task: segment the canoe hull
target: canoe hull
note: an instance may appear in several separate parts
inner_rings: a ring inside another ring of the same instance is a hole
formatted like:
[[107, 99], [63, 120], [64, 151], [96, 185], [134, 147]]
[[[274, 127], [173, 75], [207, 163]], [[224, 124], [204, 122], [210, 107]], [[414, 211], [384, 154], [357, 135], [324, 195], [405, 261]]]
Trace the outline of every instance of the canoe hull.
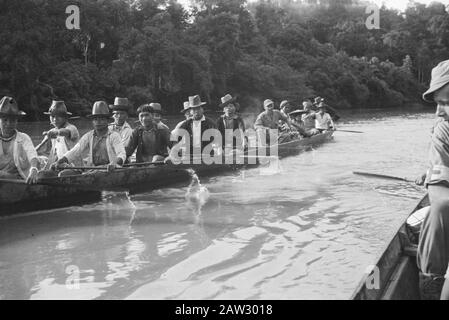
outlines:
[[[16, 183], [4, 181], [0, 181], [0, 215], [10, 214], [27, 208], [36, 209], [65, 205], [65, 200], [76, 199], [77, 202], [97, 199], [102, 195], [100, 190], [109, 191], [126, 190], [133, 193], [142, 190], [149, 190], [164, 187], [178, 183], [189, 182], [191, 178], [192, 170], [200, 177], [204, 177], [229, 172], [237, 171], [241, 169], [255, 167], [260, 164], [256, 158], [246, 158], [244, 163], [226, 164], [224, 160], [222, 164], [195, 164], [161, 165], [140, 167], [122, 168], [109, 173], [101, 171], [63, 177], [46, 178], [41, 181], [47, 185], [28, 185], [24, 183]], [[332, 139], [332, 132], [317, 135], [307, 139], [296, 140], [278, 145], [278, 152], [280, 157], [291, 155], [309, 149]]]
[[[360, 300], [420, 300], [419, 281], [419, 272], [416, 263], [416, 238], [407, 227], [405, 222], [399, 229], [375, 265], [380, 281], [376, 286], [372, 284], [373, 274], [367, 275], [363, 278], [351, 299]], [[427, 195], [421, 199], [421, 200], [412, 212], [412, 213], [428, 205], [429, 201]]]

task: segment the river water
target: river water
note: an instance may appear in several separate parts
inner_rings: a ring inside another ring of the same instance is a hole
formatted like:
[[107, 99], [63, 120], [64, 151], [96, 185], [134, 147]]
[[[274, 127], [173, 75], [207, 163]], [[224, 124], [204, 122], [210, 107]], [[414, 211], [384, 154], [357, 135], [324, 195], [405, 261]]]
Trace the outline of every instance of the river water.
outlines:
[[[0, 299], [349, 299], [369, 265], [374, 263], [425, 190], [402, 182], [361, 177], [351, 174], [355, 170], [414, 178], [426, 169], [427, 147], [434, 114], [402, 111], [373, 111], [367, 114], [346, 114], [337, 126], [342, 129], [359, 130], [364, 134], [336, 132], [334, 140], [312, 151], [282, 159], [279, 173], [272, 175], [262, 174], [258, 168], [201, 180], [201, 185], [183, 185], [131, 195], [125, 192], [104, 193], [100, 202], [17, 215], [0, 219]], [[31, 133], [37, 144], [40, 132], [49, 128], [47, 123], [21, 124], [23, 130]], [[85, 132], [87, 123], [78, 122]]]

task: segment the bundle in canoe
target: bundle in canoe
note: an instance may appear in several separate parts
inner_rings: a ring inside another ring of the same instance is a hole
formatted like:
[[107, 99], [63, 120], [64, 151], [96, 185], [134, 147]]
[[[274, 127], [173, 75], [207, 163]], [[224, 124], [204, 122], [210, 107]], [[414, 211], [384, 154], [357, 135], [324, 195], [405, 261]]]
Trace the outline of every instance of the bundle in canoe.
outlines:
[[[10, 214], [19, 211], [25, 211], [51, 207], [57, 207], [74, 203], [81, 203], [99, 198], [102, 190], [129, 190], [133, 192], [164, 187], [178, 183], [190, 181], [191, 177], [188, 169], [193, 169], [199, 177], [211, 176], [259, 165], [259, 161], [254, 161], [250, 155], [254, 154], [257, 159], [261, 152], [257, 153], [256, 150], [249, 150], [242, 162], [227, 165], [224, 160], [222, 164], [181, 164], [177, 165], [171, 164], [155, 165], [121, 168], [111, 172], [100, 170], [80, 175], [40, 179], [39, 184], [29, 185], [21, 180], [0, 180], [0, 215]], [[321, 144], [332, 139], [332, 131], [304, 139], [299, 139], [276, 145], [279, 157], [295, 154]], [[267, 149], [265, 155], [269, 155], [269, 149]], [[73, 200], [68, 202], [65, 200]]]
[[[354, 293], [352, 298], [358, 300], [420, 300], [419, 283], [419, 272], [416, 263], [416, 250], [418, 238], [418, 230], [411, 228], [405, 221], [375, 264], [377, 268], [380, 282], [378, 288], [372, 284], [372, 276], [366, 275], [362, 280]], [[420, 200], [418, 204], [411, 213], [412, 214], [429, 205], [429, 200], [427, 195]]]

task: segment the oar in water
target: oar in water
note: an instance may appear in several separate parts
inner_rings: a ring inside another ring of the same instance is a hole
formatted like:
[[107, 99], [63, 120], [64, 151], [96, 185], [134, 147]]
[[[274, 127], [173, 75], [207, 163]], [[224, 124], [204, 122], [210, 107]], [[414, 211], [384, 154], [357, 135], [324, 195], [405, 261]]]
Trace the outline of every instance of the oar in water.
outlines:
[[352, 130], [348, 130], [336, 129], [335, 131], [345, 132], [354, 133], [364, 133], [364, 132]]
[[407, 178], [394, 176], [381, 174], [369, 173], [367, 172], [353, 171], [353, 174], [359, 175], [376, 178], [386, 179], [402, 181], [413, 183], [415, 183], [415, 181]]

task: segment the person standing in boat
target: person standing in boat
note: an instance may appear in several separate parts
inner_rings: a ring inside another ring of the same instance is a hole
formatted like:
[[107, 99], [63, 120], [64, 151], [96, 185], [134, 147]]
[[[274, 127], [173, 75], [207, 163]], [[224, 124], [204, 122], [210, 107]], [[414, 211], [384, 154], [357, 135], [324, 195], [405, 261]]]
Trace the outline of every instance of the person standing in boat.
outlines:
[[122, 139], [123, 145], [126, 145], [131, 135], [132, 131], [131, 127], [126, 120], [128, 119], [130, 106], [129, 99], [125, 98], [116, 97], [113, 105], [110, 105], [110, 109], [112, 110], [114, 121], [115, 122], [109, 125], [109, 129], [115, 131], [119, 133]]
[[331, 130], [335, 130], [335, 126], [331, 117], [326, 111], [327, 105], [323, 102], [321, 102], [318, 106], [318, 111], [315, 115], [315, 127], [318, 131], [323, 132]]
[[[67, 163], [71, 163], [80, 157], [84, 159], [87, 155], [87, 166], [106, 166], [109, 171], [123, 165], [126, 159], [126, 154], [120, 134], [108, 127], [109, 121], [111, 117], [107, 103], [103, 101], [98, 101], [93, 104], [92, 113], [86, 117], [91, 118], [94, 129], [83, 135], [79, 142], [60, 159], [52, 165], [52, 169], [56, 169], [59, 166]], [[61, 172], [60, 175], [69, 175], [80, 172], [68, 169]]]
[[31, 139], [28, 135], [17, 130], [17, 125], [19, 117], [26, 116], [25, 112], [19, 110], [16, 100], [8, 96], [4, 96], [0, 101], [0, 178], [5, 179], [23, 179], [30, 184], [36, 183], [38, 178], [39, 161], [38, 156]]
[[425, 218], [422, 225], [419, 240], [417, 254], [417, 262], [420, 273], [420, 291], [423, 299], [449, 299], [449, 227], [449, 59], [439, 63], [432, 71], [431, 75], [430, 88], [422, 95], [425, 101], [437, 103], [436, 114], [442, 121], [437, 122], [433, 131], [429, 152], [429, 162], [430, 166], [425, 179], [425, 184], [428, 190], [430, 202], [430, 212]]
[[274, 110], [274, 103], [271, 99], [266, 99], [263, 104], [265, 111], [259, 114], [255, 121], [254, 125], [258, 138], [258, 142], [262, 145], [266, 145], [266, 143], [277, 143], [277, 141], [269, 141], [269, 135], [268, 131], [274, 129], [279, 131], [279, 121], [281, 120], [286, 123], [288, 129], [291, 129], [291, 122], [289, 118], [284, 116], [279, 110]]
[[[202, 153], [204, 148], [210, 144], [214, 145], [213, 149], [219, 153], [219, 149], [221, 148], [221, 141], [215, 141], [213, 136], [203, 140], [203, 135], [207, 129], [217, 129], [215, 122], [209, 118], [204, 116], [204, 111], [203, 106], [207, 104], [206, 102], [202, 102], [199, 95], [195, 95], [193, 96], [189, 96], [189, 103], [188, 107], [191, 111], [191, 117], [183, 122], [179, 127], [177, 135], [173, 136], [172, 140], [178, 141], [178, 137], [184, 136], [176, 145], [177, 147], [172, 149], [176, 153], [177, 148], [183, 139], [188, 139], [189, 151], [191, 157], [202, 159]], [[180, 154], [171, 154], [170, 158], [174, 157], [178, 158]], [[183, 131], [184, 135], [180, 135]], [[197, 151], [200, 154], [196, 154]]]
[[[130, 157], [136, 150], [136, 163], [143, 163], [163, 161], [168, 155], [168, 151], [171, 145], [170, 138], [170, 132], [168, 127], [158, 126], [154, 119], [155, 110], [150, 106], [154, 104], [146, 104], [139, 107], [137, 111], [139, 118], [140, 126], [134, 129], [128, 142], [125, 148], [127, 157]], [[156, 113], [161, 112], [157, 108]]]
[[[223, 108], [224, 115], [220, 116], [217, 122], [217, 127], [221, 134], [222, 138], [222, 145], [223, 149], [233, 150], [238, 149], [244, 150], [246, 148], [245, 131], [245, 126], [243, 120], [240, 116], [236, 114], [236, 98], [231, 96], [230, 94], [226, 94], [225, 96], [221, 97], [221, 103], [219, 107]], [[226, 140], [226, 132], [228, 132], [228, 137]]]
[[[45, 136], [44, 139], [36, 150], [39, 152], [45, 145], [44, 153], [48, 154], [48, 158], [44, 169], [48, 170], [52, 164], [56, 162], [60, 158], [62, 158], [65, 153], [74, 147], [79, 140], [79, 133], [77, 127], [68, 122], [68, 118], [73, 114], [68, 112], [64, 101], [53, 101], [48, 111], [43, 113], [50, 116], [50, 123], [55, 127], [48, 131], [44, 132]], [[82, 166], [82, 159], [77, 159], [73, 162], [75, 166]]]

